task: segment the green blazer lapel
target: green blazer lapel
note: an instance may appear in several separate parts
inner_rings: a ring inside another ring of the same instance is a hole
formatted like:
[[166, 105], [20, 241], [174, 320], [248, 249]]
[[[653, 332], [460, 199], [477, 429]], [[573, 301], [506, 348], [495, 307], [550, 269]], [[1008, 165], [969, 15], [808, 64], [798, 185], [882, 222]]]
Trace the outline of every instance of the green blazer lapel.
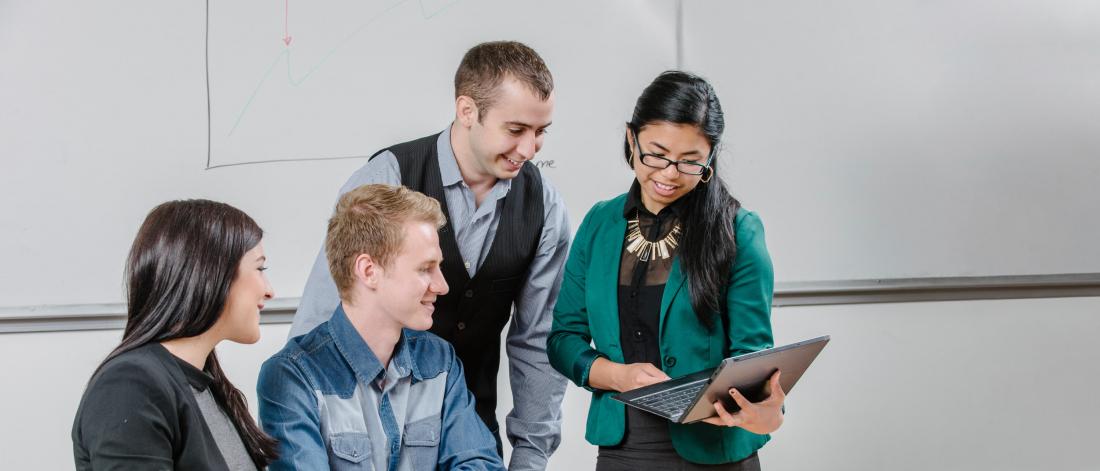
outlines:
[[588, 297], [592, 303], [590, 310], [590, 318], [597, 322], [609, 322], [600, 330], [610, 333], [611, 337], [605, 338], [607, 347], [610, 351], [604, 352], [615, 362], [624, 362], [619, 331], [618, 292], [618, 282], [623, 246], [626, 230], [626, 220], [622, 218], [623, 203], [620, 203], [609, 209], [612, 217], [608, 224], [596, 232], [596, 236], [591, 253], [597, 256], [591, 261], [592, 267], [587, 285], [596, 295]]
[[[686, 278], [681, 271], [680, 257], [676, 256], [673, 260], [672, 266], [663, 292], [660, 312], [659, 325], [659, 338], [664, 338], [664, 334], [666, 322], [671, 306], [676, 297], [680, 292], [686, 282]], [[690, 300], [687, 305], [690, 307]]]

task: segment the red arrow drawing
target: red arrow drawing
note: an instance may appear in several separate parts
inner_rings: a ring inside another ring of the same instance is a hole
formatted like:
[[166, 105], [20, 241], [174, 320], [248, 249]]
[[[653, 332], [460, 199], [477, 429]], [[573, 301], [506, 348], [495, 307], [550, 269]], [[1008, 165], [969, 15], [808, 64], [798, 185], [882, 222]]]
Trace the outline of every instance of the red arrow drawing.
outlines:
[[289, 0], [284, 0], [284, 36], [282, 40], [287, 47], [291, 43], [293, 38], [289, 34], [288, 24], [289, 10]]

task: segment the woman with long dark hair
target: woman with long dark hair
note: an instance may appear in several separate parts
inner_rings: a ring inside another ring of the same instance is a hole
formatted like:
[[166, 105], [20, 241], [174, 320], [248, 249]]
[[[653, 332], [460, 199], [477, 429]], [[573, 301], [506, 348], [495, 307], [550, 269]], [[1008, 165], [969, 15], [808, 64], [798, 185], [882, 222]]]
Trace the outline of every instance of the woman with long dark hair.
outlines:
[[717, 366], [726, 357], [771, 347], [773, 342], [770, 321], [773, 274], [760, 219], [731, 196], [715, 168], [725, 122], [719, 101], [711, 85], [697, 76], [673, 70], [658, 76], [643, 92], [625, 129], [624, 154], [636, 178], [627, 194], [596, 204], [587, 214], [574, 239], [566, 266], [548, 344], [549, 360], [558, 371], [593, 392], [586, 432], [587, 441], [599, 446], [597, 470], [680, 469], [759, 470], [756, 452], [782, 423], [783, 392], [774, 374], [765, 388], [767, 399], [753, 404], [734, 389], [729, 393], [741, 410], [732, 414], [718, 401], [714, 405], [717, 416], [695, 424], [676, 424], [612, 400], [614, 394]]
[[249, 344], [259, 341], [259, 310], [274, 294], [263, 272], [265, 259], [261, 242], [262, 230], [247, 214], [227, 204], [204, 200], [167, 201], [153, 209], [142, 224], [131, 248], [126, 268], [128, 306], [127, 319], [122, 341], [97, 368], [86, 389], [75, 418], [72, 434], [76, 469], [188, 469], [221, 470], [262, 469], [276, 456], [277, 444], [256, 425], [248, 411], [243, 394], [225, 377], [214, 349], [223, 340]]

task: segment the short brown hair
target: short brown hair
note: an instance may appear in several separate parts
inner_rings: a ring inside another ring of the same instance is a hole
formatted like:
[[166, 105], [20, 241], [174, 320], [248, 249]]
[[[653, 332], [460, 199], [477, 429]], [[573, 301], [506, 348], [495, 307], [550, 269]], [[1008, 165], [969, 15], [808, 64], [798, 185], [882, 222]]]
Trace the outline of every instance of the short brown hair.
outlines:
[[479, 44], [470, 49], [464, 56], [455, 75], [455, 98], [462, 96], [471, 97], [479, 109], [479, 123], [486, 111], [493, 106], [498, 95], [498, 89], [506, 76], [514, 78], [538, 95], [543, 102], [548, 99], [554, 88], [552, 75], [540, 56], [531, 48], [521, 43], [513, 41], [493, 41]]
[[409, 221], [433, 223], [438, 229], [447, 223], [438, 201], [421, 193], [413, 191], [405, 187], [380, 184], [367, 184], [345, 193], [340, 199], [333, 214], [329, 221], [325, 246], [330, 272], [342, 299], [348, 301], [355, 280], [354, 261], [360, 254], [369, 254], [377, 264], [386, 268], [400, 249], [405, 235], [403, 225]]

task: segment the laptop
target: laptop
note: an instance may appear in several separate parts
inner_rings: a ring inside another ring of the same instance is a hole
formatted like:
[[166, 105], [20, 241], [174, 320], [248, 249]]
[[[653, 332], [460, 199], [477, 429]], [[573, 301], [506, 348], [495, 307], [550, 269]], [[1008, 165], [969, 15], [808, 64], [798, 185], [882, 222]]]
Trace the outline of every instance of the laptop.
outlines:
[[780, 384], [785, 393], [789, 393], [795, 384], [829, 341], [829, 335], [807, 340], [724, 359], [717, 368], [710, 369], [615, 395], [614, 399], [631, 406], [665, 418], [675, 423], [692, 423], [717, 415], [713, 406], [714, 402], [721, 400], [727, 411], [731, 413], [741, 409], [730, 397], [728, 390], [734, 387], [753, 403], [765, 399], [764, 387], [771, 375], [777, 370], [781, 370]]

